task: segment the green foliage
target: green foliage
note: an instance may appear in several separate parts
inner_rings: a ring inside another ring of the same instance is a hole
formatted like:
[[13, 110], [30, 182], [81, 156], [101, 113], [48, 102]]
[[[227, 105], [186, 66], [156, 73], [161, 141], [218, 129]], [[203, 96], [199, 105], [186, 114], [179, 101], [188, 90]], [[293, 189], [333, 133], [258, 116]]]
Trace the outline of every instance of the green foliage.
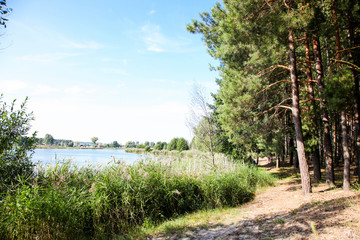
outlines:
[[48, 134], [46, 134], [44, 138], [44, 144], [47, 145], [53, 145], [54, 143], [54, 139], [52, 135]]
[[135, 147], [137, 148], [144, 149], [145, 147], [145, 145], [143, 144], [139, 144]]
[[127, 143], [126, 141], [125, 148], [136, 148], [136, 143], [133, 141], [128, 141]]
[[9, 14], [12, 10], [12, 9], [7, 7], [7, 5], [6, 0], [0, 0], [0, 25], [4, 27], [5, 29], [6, 27], [6, 23], [8, 20], [8, 19], [4, 17]]
[[157, 145], [154, 145], [154, 150], [160, 150], [161, 151], [162, 150], [166, 150], [167, 148], [167, 143], [165, 142], [160, 142], [160, 141], [155, 144]]
[[148, 145], [146, 146], [145, 147], [145, 152], [150, 152], [152, 150], [150, 146]]
[[[287, 15], [283, 9], [280, 2], [271, 2], [271, 12], [266, 5], [262, 9], [257, 1], [231, 1], [225, 1], [223, 5], [217, 4], [208, 12], [200, 13], [200, 20], [194, 20], [188, 26], [188, 30], [193, 33], [200, 33], [203, 37], [211, 56], [220, 61], [218, 69], [221, 77], [217, 80], [220, 87], [219, 91], [214, 97], [215, 101], [214, 112], [211, 121], [216, 127], [215, 141], [219, 143], [216, 151], [227, 153], [237, 159], [244, 159], [249, 154], [259, 151], [258, 143], [265, 141], [273, 151], [278, 151], [280, 143], [276, 141], [267, 141], [269, 133], [281, 128], [281, 122], [276, 120], [283, 118], [284, 112], [275, 107], [284, 101], [283, 106], [288, 102], [283, 100], [289, 98], [290, 94], [286, 89], [290, 86], [283, 79], [289, 76], [287, 72], [275, 65], [286, 65], [288, 61], [287, 48], [287, 26], [294, 24], [292, 18], [287, 19]], [[205, 123], [203, 128], [196, 129], [200, 137], [207, 127]], [[278, 130], [276, 140], [285, 133]]]
[[158, 141], [154, 147], [154, 150], [163, 150], [164, 147], [162, 142], [159, 141], [159, 143]]
[[162, 144], [163, 148], [162, 149], [168, 148], [166, 149], [169, 151], [171, 151], [176, 150], [181, 152], [182, 151], [189, 150], [189, 146], [187, 140], [183, 138], [182, 137], [180, 138], [173, 138], [167, 146], [166, 147], [166, 143], [159, 143], [158, 147], [160, 148]]
[[0, 239], [6, 239], [101, 239], [105, 237], [113, 238], [118, 234], [124, 234], [131, 229], [149, 220], [154, 223], [200, 209], [228, 206], [234, 206], [252, 199], [257, 186], [271, 184], [273, 180], [268, 173], [256, 168], [238, 164], [233, 169], [225, 169], [219, 172], [207, 171], [202, 173], [198, 171], [196, 175], [188, 174], [188, 170], [179, 171], [173, 168], [177, 165], [168, 165], [160, 162], [144, 161], [131, 166], [127, 166], [122, 164], [109, 166], [101, 170], [88, 168], [79, 169], [67, 162], [39, 171], [38, 175], [32, 185], [22, 184], [17, 191], [7, 195], [0, 206]]
[[26, 113], [26, 105], [27, 99], [22, 103], [19, 110], [15, 110], [15, 99], [9, 107], [2, 99], [4, 97], [0, 94], [0, 193], [6, 192], [9, 188], [16, 184], [22, 179], [27, 180], [33, 173], [33, 167], [34, 165], [31, 161], [31, 156], [36, 143], [36, 133], [34, 133], [30, 136], [27, 136], [30, 129], [30, 123], [33, 119], [32, 113]]
[[92, 137], [91, 140], [94, 145], [97, 145], [98, 137]]
[[111, 147], [117, 148], [121, 147], [119, 143], [117, 141], [113, 141], [111, 145]]
[[342, 69], [327, 77], [326, 82], [326, 87], [324, 95], [327, 100], [327, 105], [329, 109], [337, 111], [346, 110], [346, 106], [347, 108], [353, 104], [353, 93], [352, 89], [354, 88], [354, 83], [352, 77], [352, 72], [348, 69]]
[[172, 150], [176, 150], [177, 148], [177, 144], [178, 138], [173, 138], [169, 143], [167, 146], [167, 150], [172, 151]]
[[182, 151], [189, 150], [189, 148], [187, 140], [183, 138], [179, 138], [178, 140], [177, 138], [176, 146], [176, 150], [180, 151], [180, 152]]
[[[211, 56], [221, 63], [213, 70], [218, 70], [220, 77], [217, 81], [220, 87], [218, 93], [214, 95], [215, 105], [213, 122], [218, 124], [216, 138], [222, 140], [218, 150], [238, 158], [242, 158], [259, 151], [263, 154], [282, 153], [285, 134], [294, 136], [291, 123], [291, 93], [289, 81], [288, 31], [292, 30], [297, 40], [295, 53], [298, 63], [307, 63], [303, 38], [305, 34], [311, 41], [314, 36], [319, 37], [321, 49], [325, 90], [319, 97], [319, 87], [313, 84], [314, 99], [325, 98], [326, 110], [330, 110], [331, 125], [338, 117], [339, 111], [346, 109], [349, 114], [354, 102], [354, 81], [358, 74], [358, 66], [360, 62], [359, 39], [360, 13], [359, 15], [360, 4], [356, 1], [269, 1], [265, 4], [258, 1], [246, 0], [225, 0], [222, 4], [218, 3], [209, 11], [201, 13], [199, 20], [194, 20], [186, 26], [189, 32], [201, 34]], [[300, 83], [299, 87], [301, 106], [301, 115], [307, 151], [312, 152], [319, 148], [319, 134], [322, 130], [318, 101], [309, 101], [307, 70], [307, 65], [298, 64], [297, 75]], [[205, 144], [201, 144], [197, 138], [193, 142], [198, 149], [205, 149]], [[310, 64], [314, 81], [316, 72], [314, 64]], [[203, 135], [203, 129], [197, 128], [198, 135]], [[310, 57], [314, 54], [310, 46]], [[338, 29], [339, 39], [335, 38]], [[342, 60], [337, 59], [339, 53]], [[337, 47], [337, 40], [341, 41]]]

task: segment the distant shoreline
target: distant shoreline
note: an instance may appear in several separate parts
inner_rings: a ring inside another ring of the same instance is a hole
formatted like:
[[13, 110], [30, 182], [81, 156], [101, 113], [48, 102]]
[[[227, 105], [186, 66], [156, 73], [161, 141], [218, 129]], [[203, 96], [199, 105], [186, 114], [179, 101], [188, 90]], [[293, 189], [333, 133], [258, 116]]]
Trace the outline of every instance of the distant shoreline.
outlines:
[[35, 149], [97, 149], [101, 150], [102, 149], [125, 149], [123, 148], [118, 148], [102, 147], [72, 147], [59, 146], [53, 145], [48, 146], [46, 145], [36, 145]]

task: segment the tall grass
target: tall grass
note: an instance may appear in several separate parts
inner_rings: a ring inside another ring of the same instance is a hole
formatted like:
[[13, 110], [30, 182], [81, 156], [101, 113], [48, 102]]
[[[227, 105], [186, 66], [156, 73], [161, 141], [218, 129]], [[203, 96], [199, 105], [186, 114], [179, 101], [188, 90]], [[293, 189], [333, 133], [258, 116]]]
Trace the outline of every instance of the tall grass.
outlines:
[[197, 210], [236, 205], [251, 200], [257, 187], [273, 184], [274, 180], [264, 171], [252, 166], [233, 163], [220, 158], [216, 168], [207, 163], [206, 159], [182, 161], [176, 158], [144, 160], [130, 166], [123, 164], [114, 164], [102, 169], [90, 168], [77, 168], [69, 162], [53, 166], [39, 171], [32, 185], [21, 183], [15, 191], [7, 193], [0, 203], [0, 239], [96, 239], [110, 237], [125, 233], [135, 227], [148, 222], [158, 223], [164, 220]]

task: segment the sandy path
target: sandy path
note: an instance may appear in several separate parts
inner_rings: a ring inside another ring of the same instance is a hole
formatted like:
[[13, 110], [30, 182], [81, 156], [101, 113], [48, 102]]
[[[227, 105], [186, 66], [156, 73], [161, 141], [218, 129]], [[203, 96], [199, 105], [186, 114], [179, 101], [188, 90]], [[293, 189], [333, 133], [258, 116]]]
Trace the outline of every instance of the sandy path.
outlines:
[[[330, 190], [324, 185], [313, 187], [313, 193], [305, 197], [302, 195], [300, 183], [293, 180], [281, 181], [275, 187], [271, 187], [256, 196], [255, 200], [238, 208], [239, 213], [234, 216], [224, 216], [219, 220], [210, 221], [210, 228], [196, 228], [195, 230], [186, 232], [182, 236], [176, 235], [165, 237], [153, 238], [156, 239], [317, 239], [339, 239], [343, 240], [350, 239], [360, 239], [360, 193], [352, 191], [346, 192], [340, 189]], [[312, 229], [311, 224], [316, 229], [315, 233]]]

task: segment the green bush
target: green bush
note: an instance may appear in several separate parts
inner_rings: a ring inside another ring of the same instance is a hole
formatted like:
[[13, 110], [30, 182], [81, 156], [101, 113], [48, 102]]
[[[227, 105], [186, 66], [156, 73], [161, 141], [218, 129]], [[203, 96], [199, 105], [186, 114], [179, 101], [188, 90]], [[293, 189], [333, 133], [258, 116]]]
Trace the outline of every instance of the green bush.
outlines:
[[34, 165], [31, 160], [31, 155], [36, 143], [36, 133], [34, 133], [30, 136], [27, 136], [30, 129], [30, 123], [33, 118], [32, 113], [26, 113], [26, 104], [27, 98], [21, 105], [19, 110], [15, 110], [15, 99], [9, 106], [4, 102], [2, 101], [3, 95], [0, 95], [0, 194], [6, 193], [7, 191], [12, 189], [18, 184], [21, 179], [29, 179], [33, 173], [33, 167]]

